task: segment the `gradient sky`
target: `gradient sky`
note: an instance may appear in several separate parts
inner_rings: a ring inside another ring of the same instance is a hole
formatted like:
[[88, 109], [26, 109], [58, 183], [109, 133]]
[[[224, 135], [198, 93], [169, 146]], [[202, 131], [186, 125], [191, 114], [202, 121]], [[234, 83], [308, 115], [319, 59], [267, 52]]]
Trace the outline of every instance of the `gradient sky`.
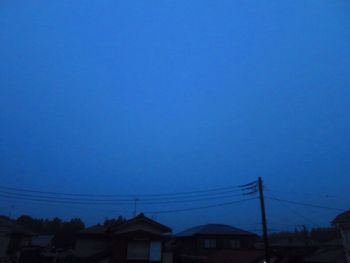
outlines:
[[[0, 4], [0, 155], [1, 185], [39, 190], [78, 193], [120, 194], [159, 193], [199, 190], [247, 183], [261, 176], [274, 195], [285, 199], [350, 209], [350, 72], [350, 2], [345, 0], [251, 0], [114, 0], [86, 1], [3, 0]], [[177, 230], [203, 223], [226, 223], [249, 229], [259, 228], [258, 201], [253, 201], [245, 204], [191, 212], [155, 216], [157, 220]], [[1, 213], [17, 216], [24, 213], [39, 217], [59, 216], [65, 218], [80, 216], [89, 224], [119, 215], [131, 217], [133, 206], [99, 207], [52, 205], [0, 198]], [[337, 212], [289, 205], [294, 212], [278, 203], [267, 200], [268, 219], [273, 229], [292, 228], [296, 225], [327, 226]], [[174, 205], [138, 208], [142, 211], [179, 208]]]

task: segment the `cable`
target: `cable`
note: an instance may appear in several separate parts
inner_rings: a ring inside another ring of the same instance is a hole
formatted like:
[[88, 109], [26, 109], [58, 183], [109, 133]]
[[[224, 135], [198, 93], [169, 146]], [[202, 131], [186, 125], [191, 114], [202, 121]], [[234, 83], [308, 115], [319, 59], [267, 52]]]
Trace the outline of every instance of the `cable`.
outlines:
[[298, 224], [291, 224], [285, 223], [281, 223], [274, 221], [271, 222], [271, 219], [269, 219], [269, 225], [273, 225], [288, 226], [294, 226], [292, 227], [303, 225], [302, 223]]
[[239, 203], [246, 202], [251, 200], [258, 199], [254, 197], [254, 198], [243, 199], [241, 200], [230, 202], [216, 204], [212, 205], [197, 207], [182, 209], [171, 210], [155, 211], [146, 212], [144, 213], [151, 214], [162, 214], [171, 213], [184, 212], [198, 210], [210, 208], [212, 208], [226, 206]]
[[267, 187], [266, 191], [271, 192], [289, 193], [295, 194], [299, 194], [303, 195], [312, 196], [320, 198], [339, 198], [339, 196], [336, 196], [332, 194], [320, 194], [309, 192], [305, 192], [285, 190], [279, 190], [268, 188]]
[[189, 195], [202, 194], [206, 193], [208, 194], [214, 192], [222, 191], [226, 190], [235, 191], [241, 191], [235, 186], [217, 188], [202, 190], [195, 191], [179, 192], [172, 193], [154, 194], [146, 194], [120, 195], [113, 194], [113, 195], [91, 194], [69, 193], [55, 192], [43, 191], [26, 189], [24, 188], [20, 188], [8, 187], [0, 186], [0, 189], [8, 190], [12, 191], [21, 192], [35, 193], [40, 194], [55, 195], [70, 196], [101, 197], [127, 197], [134, 198], [135, 196], [142, 197], [154, 197], [158, 196], [161, 197], [168, 196]]
[[[6, 191], [0, 190], [0, 194], [15, 196], [35, 198], [53, 199], [56, 200], [71, 201], [104, 202], [134, 202], [135, 197], [126, 199], [103, 199], [97, 198], [68, 197], [56, 196], [44, 194], [31, 194], [19, 192], [20, 193], [10, 191]], [[230, 196], [234, 196], [232, 193], [234, 191], [224, 191], [211, 194], [200, 194], [192, 196], [185, 196], [181, 197], [181, 196], [157, 198], [138, 198], [142, 202], [157, 201], [171, 200], [190, 201], [194, 200], [194, 201], [200, 197], [209, 197], [218, 199], [222, 197]], [[240, 194], [236, 194], [236, 196], [240, 196]]]
[[321, 209], [331, 210], [345, 212], [343, 211], [347, 211], [345, 209], [335, 208], [326, 206], [322, 206], [313, 204], [298, 202], [282, 199], [277, 198], [268, 196], [265, 197], [268, 199], [274, 200], [278, 201], [292, 204], [297, 205], [303, 206], [316, 208]]
[[320, 224], [317, 224], [316, 222], [300, 213], [291, 208], [287, 205], [281, 201], [276, 198], [275, 198], [278, 203], [283, 206], [287, 209], [293, 213], [297, 215], [305, 220], [309, 221], [312, 224], [316, 226]]
[[[114, 200], [92, 199], [80, 199], [68, 198], [50, 197], [20, 194], [15, 194], [9, 193], [3, 194], [0, 190], [0, 197], [11, 198], [30, 201], [39, 201], [56, 203], [71, 204], [80, 204], [103, 205], [113, 205], [120, 204], [129, 205], [135, 203], [135, 199], [123, 200]], [[228, 195], [216, 196], [205, 198], [199, 198], [193, 199], [195, 198], [179, 200], [157, 201], [143, 201], [142, 199], [138, 199], [137, 202], [139, 204], [162, 204], [183, 203], [194, 202], [214, 200], [231, 198], [233, 197], [242, 196], [239, 194], [232, 194]]]

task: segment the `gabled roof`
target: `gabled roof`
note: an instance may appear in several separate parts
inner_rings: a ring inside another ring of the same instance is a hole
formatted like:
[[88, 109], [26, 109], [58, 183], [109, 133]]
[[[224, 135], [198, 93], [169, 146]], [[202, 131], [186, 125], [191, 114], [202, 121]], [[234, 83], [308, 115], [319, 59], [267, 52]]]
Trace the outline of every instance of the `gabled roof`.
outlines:
[[131, 227], [134, 226], [145, 224], [149, 225], [156, 229], [160, 232], [164, 234], [172, 232], [171, 228], [168, 227], [154, 220], [147, 217], [142, 213], [139, 214], [139, 215], [133, 218], [111, 228], [110, 231], [113, 232], [125, 232], [122, 230], [126, 230]]
[[129, 232], [132, 227], [134, 229], [131, 231], [142, 231], [142, 225], [146, 225], [150, 226], [158, 232], [165, 234], [172, 232], [171, 228], [157, 222], [156, 221], [145, 216], [142, 213], [137, 216], [131, 219], [124, 222], [120, 222], [108, 227], [108, 226], [99, 225], [99, 224], [85, 229], [79, 232], [80, 235], [90, 235], [99, 236], [108, 235], [112, 233], [116, 234], [117, 233], [125, 233]]
[[207, 225], [202, 225], [190, 228], [186, 230], [175, 235], [175, 237], [188, 237], [198, 235], [248, 235], [255, 236], [256, 234], [240, 229], [234, 227], [229, 225], [221, 224], [205, 224]]
[[346, 211], [336, 216], [336, 217], [332, 222], [332, 224], [346, 223], [350, 223], [350, 210], [349, 210], [347, 211]]

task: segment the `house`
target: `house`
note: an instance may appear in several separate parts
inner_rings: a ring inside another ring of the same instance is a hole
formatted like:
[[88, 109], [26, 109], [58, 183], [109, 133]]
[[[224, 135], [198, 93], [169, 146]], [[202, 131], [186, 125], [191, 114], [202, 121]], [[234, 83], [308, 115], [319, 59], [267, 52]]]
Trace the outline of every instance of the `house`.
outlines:
[[145, 216], [142, 213], [131, 219], [107, 227], [103, 226], [96, 226], [81, 232], [77, 240], [75, 252], [77, 262], [105, 262], [126, 263], [167, 262], [171, 261], [171, 256], [165, 253], [164, 246], [165, 241], [170, 239], [171, 229]]
[[177, 234], [174, 237], [175, 248], [174, 253], [175, 262], [189, 263], [196, 262], [211, 262], [209, 259], [219, 252], [228, 251], [225, 256], [235, 250], [246, 251], [251, 250], [255, 250], [254, 245], [258, 237], [256, 234], [227, 225], [221, 224], [207, 224], [193, 227]]
[[332, 222], [332, 224], [338, 228], [341, 234], [343, 245], [345, 251], [347, 262], [348, 263], [350, 263], [350, 210], [347, 211], [342, 213], [337, 216], [336, 217]]
[[1, 216], [0, 219], [0, 258], [19, 256], [18, 254], [21, 249], [25, 247], [29, 246], [33, 233], [26, 228], [16, 223], [8, 218]]
[[112, 239], [112, 245], [113, 257], [118, 263], [131, 262], [163, 262], [164, 257], [163, 253], [164, 247], [164, 242], [171, 237], [170, 236], [172, 230], [168, 227], [157, 222], [145, 216], [141, 213], [136, 217], [123, 223], [111, 228], [110, 231]]
[[95, 257], [98, 255], [105, 254], [109, 247], [111, 242], [111, 238], [108, 234], [108, 227], [100, 225], [96, 225], [91, 227], [90, 227], [83, 230], [78, 233], [75, 243], [74, 256], [77, 262], [87, 262], [91, 260], [91, 258]]

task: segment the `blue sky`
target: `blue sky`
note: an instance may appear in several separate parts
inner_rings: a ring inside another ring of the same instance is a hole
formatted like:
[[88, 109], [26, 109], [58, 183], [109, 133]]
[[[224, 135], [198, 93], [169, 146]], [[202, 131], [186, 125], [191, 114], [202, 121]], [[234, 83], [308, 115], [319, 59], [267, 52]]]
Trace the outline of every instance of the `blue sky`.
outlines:
[[[277, 197], [349, 209], [350, 159], [350, 87], [350, 5], [349, 1], [303, 0], [286, 1], [178, 0], [26, 1], [6, 0], [0, 3], [0, 161], [2, 185], [49, 191], [108, 194], [163, 193], [207, 189], [247, 183], [261, 176]], [[216, 222], [233, 224], [248, 228], [258, 223], [258, 202], [185, 213], [156, 216], [161, 221], [178, 230], [199, 223]], [[131, 216], [133, 206], [103, 208], [50, 206], [24, 201], [0, 198], [1, 210], [16, 216], [23, 213], [48, 217], [57, 215], [66, 218], [79, 215], [89, 224], [120, 214]], [[275, 228], [281, 228], [282, 223], [314, 225], [326, 225], [338, 212], [296, 207], [292, 208], [311, 220], [307, 221], [279, 204], [268, 200], [268, 215]]]

